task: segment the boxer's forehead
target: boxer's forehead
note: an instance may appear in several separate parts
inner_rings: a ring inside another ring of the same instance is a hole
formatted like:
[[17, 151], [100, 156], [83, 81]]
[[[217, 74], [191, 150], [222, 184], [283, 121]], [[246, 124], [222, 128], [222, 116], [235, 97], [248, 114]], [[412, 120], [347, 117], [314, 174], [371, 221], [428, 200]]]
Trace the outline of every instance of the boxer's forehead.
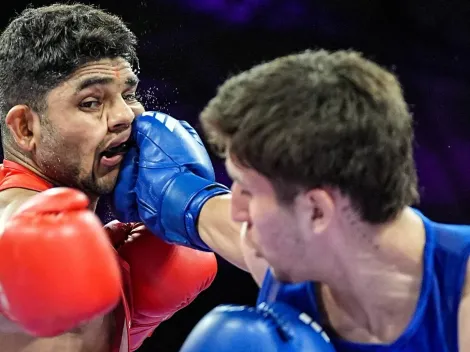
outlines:
[[264, 176], [254, 169], [241, 165], [239, 161], [235, 158], [230, 155], [225, 159], [225, 165], [227, 173], [231, 179], [235, 182], [237, 182], [244, 187], [250, 188], [251, 190], [255, 190], [262, 193], [273, 193], [274, 191], [271, 182], [268, 178]]
[[77, 92], [96, 84], [111, 84], [131, 86], [137, 86], [139, 80], [133, 71], [129, 62], [121, 58], [117, 58], [113, 59], [104, 59], [87, 63], [76, 69], [66, 82], [67, 85], [73, 88]]
[[232, 180], [241, 182], [243, 177], [241, 171], [232, 160], [231, 156], [229, 154], [225, 160], [225, 166], [227, 173]]

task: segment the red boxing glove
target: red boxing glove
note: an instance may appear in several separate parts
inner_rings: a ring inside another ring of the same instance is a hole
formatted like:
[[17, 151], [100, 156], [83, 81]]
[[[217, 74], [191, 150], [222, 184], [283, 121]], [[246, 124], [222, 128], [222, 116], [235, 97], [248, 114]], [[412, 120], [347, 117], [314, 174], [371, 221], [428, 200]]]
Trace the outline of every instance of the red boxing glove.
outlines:
[[74, 328], [82, 323], [109, 312], [116, 306], [121, 297], [121, 275], [115, 252], [112, 247], [99, 219], [87, 207], [89, 202], [86, 196], [79, 191], [67, 188], [53, 188], [31, 197], [8, 221], [3, 232], [0, 236], [0, 313], [18, 324], [27, 332], [33, 335], [45, 337], [57, 335]]
[[118, 248], [119, 256], [129, 264], [130, 272], [132, 302], [130, 302], [132, 316], [130, 334], [130, 350], [134, 351], [141, 346], [145, 339], [150, 336], [158, 325], [189, 304], [204, 290], [210, 286], [217, 272], [217, 262], [214, 253], [200, 251], [185, 247], [166, 243], [148, 231], [143, 225], [112, 222], [106, 226], [114, 244], [122, 243], [127, 238], [124, 244]]

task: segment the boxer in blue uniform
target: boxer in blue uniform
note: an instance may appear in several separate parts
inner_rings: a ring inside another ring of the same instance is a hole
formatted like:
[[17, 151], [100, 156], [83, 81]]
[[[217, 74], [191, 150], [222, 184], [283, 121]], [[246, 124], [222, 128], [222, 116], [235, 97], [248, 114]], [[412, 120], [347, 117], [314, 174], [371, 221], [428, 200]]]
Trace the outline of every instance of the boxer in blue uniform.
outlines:
[[183, 351], [331, 351], [333, 347], [338, 351], [409, 351], [470, 352], [470, 284], [469, 279], [470, 227], [436, 223], [411, 207], [418, 202], [417, 178], [412, 149], [413, 139], [412, 120], [399, 83], [393, 74], [354, 51], [329, 52], [321, 50], [289, 55], [257, 66], [226, 81], [201, 114], [202, 126], [209, 142], [225, 157], [227, 170], [233, 181], [231, 193], [215, 181], [210, 160], [199, 137], [189, 125], [164, 114], [148, 112], [137, 118], [133, 125], [134, 146], [125, 158], [116, 189], [116, 208], [124, 221], [142, 221], [167, 241], [216, 252], [251, 273], [261, 286], [258, 307], [219, 307], [208, 314], [195, 328], [183, 346]]

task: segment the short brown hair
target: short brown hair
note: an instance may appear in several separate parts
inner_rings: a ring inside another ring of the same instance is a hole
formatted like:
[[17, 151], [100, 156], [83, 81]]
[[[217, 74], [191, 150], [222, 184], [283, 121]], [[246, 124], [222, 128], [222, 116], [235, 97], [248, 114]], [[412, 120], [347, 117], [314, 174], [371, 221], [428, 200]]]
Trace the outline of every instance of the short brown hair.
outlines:
[[256, 170], [272, 181], [278, 198], [283, 203], [290, 204], [299, 191], [322, 187], [334, 187], [349, 197], [354, 207], [365, 221], [372, 223], [381, 223], [391, 220], [406, 206], [418, 201], [417, 178], [412, 149], [413, 137], [412, 117], [405, 102], [399, 82], [393, 74], [354, 51], [342, 51], [330, 52], [323, 50], [313, 51], [309, 50], [298, 54], [281, 57], [269, 62], [258, 65], [227, 80], [218, 90], [217, 95], [210, 101], [201, 114], [202, 127], [211, 144], [224, 154], [228, 152], [242, 165]]

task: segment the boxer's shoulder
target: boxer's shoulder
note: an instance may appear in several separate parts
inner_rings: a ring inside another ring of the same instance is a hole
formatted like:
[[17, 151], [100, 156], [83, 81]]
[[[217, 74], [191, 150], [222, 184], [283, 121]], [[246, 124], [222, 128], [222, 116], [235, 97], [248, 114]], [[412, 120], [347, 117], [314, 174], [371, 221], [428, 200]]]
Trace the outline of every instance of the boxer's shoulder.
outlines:
[[[16, 210], [28, 199], [38, 192], [19, 188], [12, 188], [1, 191], [0, 192], [0, 231], [2, 230], [5, 223]], [[0, 315], [0, 333], [18, 333], [22, 332], [21, 328], [16, 324], [7, 319]]]
[[0, 191], [0, 206], [4, 207], [7, 206], [12, 203], [22, 202], [28, 199], [38, 193], [38, 191], [28, 189], [20, 188], [11, 188]]
[[[19, 352], [44, 351], [86, 352], [87, 351], [106, 352], [110, 351], [112, 328], [111, 330], [112, 319], [112, 315], [108, 315], [98, 317], [87, 323], [80, 326], [73, 330], [57, 336], [45, 338], [39, 338], [23, 333], [21, 329], [10, 322], [5, 327], [0, 333], [0, 344], [2, 352]], [[2, 319], [0, 315], [0, 324]]]
[[1, 191], [0, 192], [0, 228], [2, 228], [5, 223], [11, 216], [15, 211], [21, 207], [23, 203], [33, 196], [39, 192], [20, 188], [11, 188]]

